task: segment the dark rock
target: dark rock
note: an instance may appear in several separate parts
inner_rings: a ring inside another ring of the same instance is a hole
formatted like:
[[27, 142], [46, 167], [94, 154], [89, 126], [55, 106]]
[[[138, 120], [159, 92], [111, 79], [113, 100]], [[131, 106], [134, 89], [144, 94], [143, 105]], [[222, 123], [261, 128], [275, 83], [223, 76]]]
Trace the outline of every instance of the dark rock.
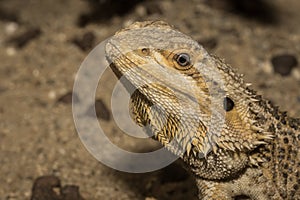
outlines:
[[62, 188], [61, 186], [61, 182], [59, 178], [54, 176], [43, 176], [36, 179], [33, 185], [32, 192], [31, 200], [84, 200], [82, 196], [80, 195], [78, 186], [71, 185], [67, 185]]
[[298, 64], [298, 62], [295, 56], [288, 54], [281, 54], [283, 55], [278, 55], [273, 57], [271, 60], [271, 62], [273, 66], [274, 72], [277, 73], [281, 74], [282, 76], [286, 76], [290, 74], [293, 68], [297, 66]]
[[82, 37], [77, 37], [72, 40], [72, 43], [79, 47], [82, 51], [87, 51], [93, 48], [95, 44], [96, 37], [93, 32], [89, 32], [85, 33]]
[[109, 110], [101, 99], [99, 99], [95, 101], [95, 105], [96, 106], [92, 105], [87, 109], [86, 114], [87, 115], [93, 117], [93, 116], [92, 112], [93, 114], [94, 108], [96, 108], [95, 109], [96, 114], [97, 118], [102, 119], [106, 121], [109, 121], [111, 117], [110, 115], [110, 111]]
[[19, 35], [13, 37], [8, 40], [8, 43], [11, 43], [15, 45], [16, 47], [21, 48], [25, 46], [27, 44], [32, 40], [35, 39], [41, 35], [42, 31], [38, 28], [32, 28]]
[[63, 200], [84, 200], [82, 196], [81, 196], [79, 192], [79, 187], [77, 186], [71, 185], [68, 185], [64, 186], [61, 190], [61, 192]]
[[109, 121], [110, 119], [110, 113], [108, 109], [101, 99], [97, 100], [96, 99], [95, 105], [96, 113], [97, 117], [106, 121]]
[[60, 97], [61, 98], [58, 98], [57, 102], [59, 103], [70, 104], [72, 103], [72, 99], [74, 103], [75, 103], [79, 102], [79, 98], [78, 98], [77, 94], [75, 94], [73, 95], [72, 91], [70, 91], [68, 92]]
[[58, 194], [55, 192], [55, 188], [59, 189], [61, 184], [59, 179], [57, 177], [53, 176], [43, 176], [38, 178], [37, 178], [34, 183], [32, 190], [32, 193], [31, 200], [62, 200], [62, 199], [59, 194]]

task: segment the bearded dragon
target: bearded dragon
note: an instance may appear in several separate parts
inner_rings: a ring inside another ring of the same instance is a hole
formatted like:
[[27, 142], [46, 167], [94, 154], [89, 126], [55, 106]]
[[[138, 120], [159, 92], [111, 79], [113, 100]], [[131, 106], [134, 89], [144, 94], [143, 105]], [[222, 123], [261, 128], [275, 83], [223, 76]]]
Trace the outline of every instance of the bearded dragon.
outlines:
[[163, 21], [146, 21], [144, 22], [137, 22], [117, 32], [113, 37], [109, 39], [105, 47], [106, 57], [117, 77], [122, 78], [126, 88], [133, 87], [137, 89], [131, 95], [130, 108], [133, 118], [138, 125], [146, 127], [162, 145], [182, 159], [194, 175], [199, 192], [199, 199], [212, 200], [247, 199], [257, 200], [278, 199], [300, 199], [300, 154], [298, 149], [300, 145], [300, 120], [287, 116], [286, 112], [282, 112], [269, 101], [264, 99], [250, 88], [250, 84], [244, 82], [242, 76], [222, 60], [215, 56], [210, 54], [199, 44], [190, 37], [182, 33]]

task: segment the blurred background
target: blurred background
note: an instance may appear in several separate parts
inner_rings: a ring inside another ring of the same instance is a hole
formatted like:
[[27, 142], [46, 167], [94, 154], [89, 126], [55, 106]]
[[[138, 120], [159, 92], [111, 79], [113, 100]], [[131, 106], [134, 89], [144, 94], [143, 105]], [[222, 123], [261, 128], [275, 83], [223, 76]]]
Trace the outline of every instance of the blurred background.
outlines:
[[[225, 59], [227, 63], [237, 68], [239, 72], [245, 74], [246, 81], [253, 83], [253, 88], [265, 97], [280, 106], [281, 110], [287, 110], [291, 116], [300, 117], [300, 69], [299, 65], [300, 55], [300, 1], [296, 0], [119, 0], [12, 0], [8, 1], [0, 0], [0, 181], [0, 200], [22, 200], [26, 199], [45, 200], [75, 200], [79, 199], [94, 200], [105, 199], [138, 200], [197, 199], [197, 192], [194, 180], [186, 170], [181, 167], [182, 162], [178, 161], [163, 169], [154, 172], [142, 174], [130, 174], [113, 170], [101, 164], [89, 154], [82, 144], [75, 130], [72, 115], [72, 89], [75, 75], [82, 61], [95, 46], [121, 28], [135, 21], [152, 20], [164, 20], [192, 37], [205, 47], [208, 51]], [[107, 70], [101, 79], [95, 102], [97, 117], [110, 140], [119, 147], [136, 152], [147, 152], [160, 148], [158, 144], [150, 139], [136, 139], [123, 134], [112, 119], [110, 104], [111, 92], [117, 80], [111, 71]]]

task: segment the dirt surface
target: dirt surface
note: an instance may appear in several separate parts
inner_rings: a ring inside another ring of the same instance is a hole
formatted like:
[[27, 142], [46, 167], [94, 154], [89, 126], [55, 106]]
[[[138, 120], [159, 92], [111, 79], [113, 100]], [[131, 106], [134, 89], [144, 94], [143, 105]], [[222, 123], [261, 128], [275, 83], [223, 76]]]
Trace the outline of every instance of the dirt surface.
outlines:
[[[53, 195], [59, 199], [84, 199], [88, 200], [111, 199], [131, 200], [178, 199], [196, 199], [197, 191], [192, 177], [181, 166], [180, 160], [159, 171], [142, 174], [129, 174], [106, 167], [91, 156], [79, 139], [73, 123], [71, 103], [72, 89], [75, 75], [81, 63], [92, 48], [123, 26], [136, 21], [162, 19], [172, 24], [198, 41], [211, 52], [221, 57], [244, 74], [246, 81], [253, 83], [253, 88], [279, 106], [283, 110], [287, 110], [291, 116], [300, 117], [300, 44], [300, 1], [296, 0], [178, 0], [168, 1], [148, 0], [108, 1], [66, 0], [62, 1], [44, 0], [0, 1], [0, 149], [0, 200], [11, 200], [38, 199], [46, 199], [38, 196], [49, 191], [35, 189], [51, 186]], [[101, 79], [96, 104], [97, 115], [108, 137], [118, 146], [136, 152], [143, 152], [157, 148], [157, 143], [150, 140], [137, 140], [124, 135], [117, 127], [111, 115], [110, 102], [111, 92], [117, 80], [109, 69]], [[47, 176], [40, 186], [37, 177]], [[65, 195], [66, 191], [74, 195]]]

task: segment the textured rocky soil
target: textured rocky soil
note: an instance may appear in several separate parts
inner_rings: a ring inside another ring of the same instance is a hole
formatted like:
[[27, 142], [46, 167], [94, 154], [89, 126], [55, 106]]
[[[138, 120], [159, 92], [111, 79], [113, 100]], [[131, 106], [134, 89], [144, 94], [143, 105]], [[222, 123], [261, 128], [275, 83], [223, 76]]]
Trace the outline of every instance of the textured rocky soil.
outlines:
[[[131, 0], [125, 1], [93, 0], [44, 0], [0, 1], [0, 154], [0, 200], [22, 200], [26, 199], [45, 200], [80, 199], [93, 200], [106, 199], [137, 200], [196, 199], [197, 191], [192, 177], [181, 166], [180, 160], [159, 171], [142, 174], [131, 174], [117, 171], [107, 167], [99, 162], [85, 149], [76, 132], [72, 116], [72, 89], [75, 75], [82, 61], [95, 46], [120, 28], [135, 21], [163, 19], [199, 41], [208, 51], [221, 57], [244, 74], [246, 81], [253, 83], [253, 88], [294, 117], [300, 117], [300, 25], [300, 1], [296, 0], [169, 0]], [[158, 144], [150, 139], [135, 139], [123, 134], [116, 125], [111, 114], [110, 98], [116, 79], [110, 70], [107, 70], [100, 82], [96, 100], [97, 115], [106, 134], [114, 144], [125, 149], [136, 152], [145, 152], [157, 148]]]

